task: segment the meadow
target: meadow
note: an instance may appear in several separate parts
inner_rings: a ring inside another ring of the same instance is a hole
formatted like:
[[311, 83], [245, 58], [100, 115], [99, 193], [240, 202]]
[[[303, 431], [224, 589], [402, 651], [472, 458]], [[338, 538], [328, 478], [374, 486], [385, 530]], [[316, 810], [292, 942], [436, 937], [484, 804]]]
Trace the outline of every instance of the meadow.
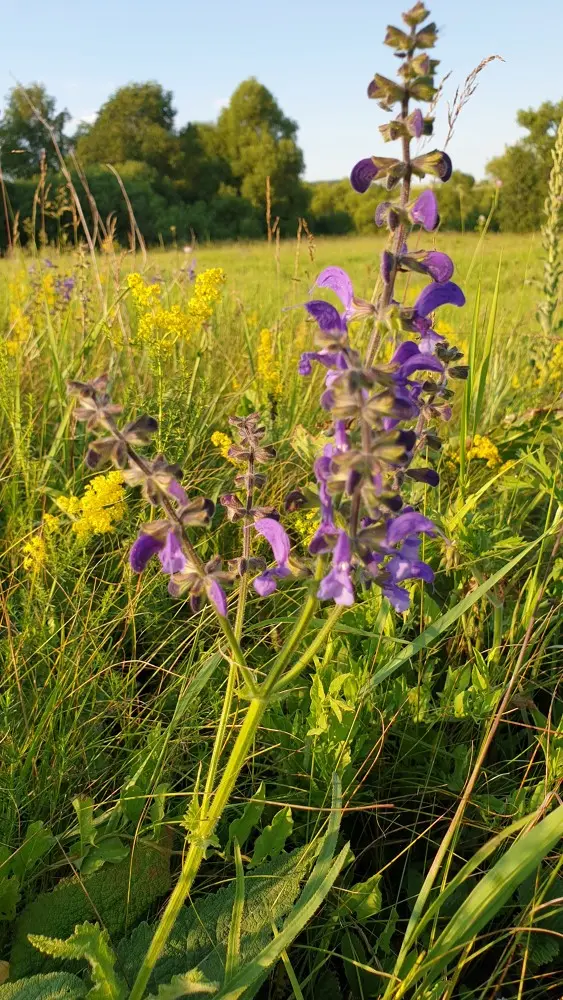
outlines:
[[[274, 941], [306, 875], [294, 869], [324, 830], [335, 772], [341, 783], [340, 847], [350, 847], [320, 907], [279, 952], [260, 997], [560, 997], [563, 948], [562, 859], [550, 848], [534, 856], [526, 838], [552, 817], [563, 775], [560, 687], [563, 562], [558, 547], [561, 518], [561, 350], [541, 336], [536, 316], [542, 275], [538, 236], [443, 235], [439, 247], [451, 254], [468, 303], [440, 310], [441, 329], [471, 360], [470, 382], [458, 382], [438, 464], [439, 488], [415, 484], [413, 498], [448, 540], [425, 539], [424, 551], [435, 572], [435, 584], [413, 583], [410, 611], [398, 615], [375, 588], [344, 612], [294, 685], [268, 706], [189, 899], [202, 932], [191, 963], [205, 970], [226, 944], [230, 915], [246, 865], [247, 902], [242, 925], [242, 970], [257, 951], [250, 941]], [[169, 597], [161, 573], [132, 574], [126, 557], [147, 511], [136, 490], [125, 490], [121, 471], [89, 471], [84, 464], [87, 433], [75, 420], [65, 383], [109, 372], [113, 398], [129, 420], [146, 411], [159, 419], [155, 448], [180, 465], [188, 494], [218, 499], [233, 489], [232, 416], [259, 411], [277, 456], [259, 501], [282, 510], [288, 492], [306, 487], [328, 417], [317, 405], [322, 376], [298, 376], [298, 357], [313, 344], [313, 327], [302, 307], [320, 270], [334, 263], [349, 271], [357, 296], [378, 295], [381, 237], [180, 248], [132, 254], [110, 244], [93, 256], [85, 249], [16, 254], [0, 263], [1, 354], [2, 652], [0, 771], [0, 947], [12, 979], [61, 967], [30, 948], [27, 932], [66, 937], [79, 920], [100, 918], [117, 944], [142, 916], [154, 920], [182, 864], [183, 840], [222, 719], [229, 658], [208, 604], [201, 612]], [[278, 651], [305, 594], [298, 585], [265, 602], [249, 591], [243, 648], [260, 670]], [[196, 548], [205, 561], [216, 549], [237, 556], [236, 529], [217, 513]], [[314, 509], [283, 515], [295, 551], [303, 555], [318, 522]], [[190, 326], [190, 303], [214, 268], [225, 272], [210, 294], [211, 315]], [[522, 852], [500, 895], [483, 883], [510, 846]], [[223, 736], [227, 745], [240, 729], [246, 700], [231, 695]], [[415, 947], [394, 981], [405, 933], [415, 919]], [[411, 302], [422, 285], [416, 275], [400, 279], [402, 301]], [[85, 889], [73, 903], [45, 894], [61, 884]], [[167, 314], [143, 327], [142, 316], [151, 294]], [[458, 914], [450, 944], [453, 961], [433, 950]], [[366, 343], [370, 320], [351, 325], [352, 342]], [[414, 975], [430, 952], [436, 974]], [[382, 342], [376, 361], [388, 362], [392, 347]], [[142, 844], [157, 851], [148, 871]], [[141, 272], [137, 293], [127, 277]], [[472, 924], [476, 905], [485, 923]]]

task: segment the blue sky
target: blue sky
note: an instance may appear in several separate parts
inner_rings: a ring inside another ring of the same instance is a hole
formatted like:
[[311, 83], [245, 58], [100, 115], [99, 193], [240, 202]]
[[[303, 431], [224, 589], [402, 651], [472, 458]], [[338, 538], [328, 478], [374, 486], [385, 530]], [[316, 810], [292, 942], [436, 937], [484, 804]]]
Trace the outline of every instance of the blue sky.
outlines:
[[[297, 120], [308, 180], [343, 177], [358, 158], [382, 151], [377, 126], [388, 118], [364, 93], [375, 70], [391, 75], [396, 64], [391, 52], [381, 44], [386, 22], [400, 23], [399, 14], [408, 4], [379, 0], [285, 0], [275, 3], [258, 0], [159, 0], [97, 0], [93, 5], [82, 0], [7, 0], [2, 17], [3, 52], [0, 67], [0, 97], [5, 95], [16, 79], [24, 84], [39, 79], [77, 119], [90, 119], [111, 92], [127, 82], [155, 79], [174, 92], [178, 126], [189, 120], [213, 120], [240, 80], [253, 74], [274, 93], [285, 113]], [[563, 98], [563, 2], [559, 0], [457, 0], [427, 2], [442, 33], [435, 53], [441, 60], [439, 71], [452, 71], [445, 95], [451, 97], [455, 88], [484, 56], [498, 53], [506, 60], [486, 67], [478, 90], [461, 117], [449, 149], [455, 167], [483, 177], [486, 161], [520, 136], [515, 119], [516, 109]], [[445, 139], [444, 114], [437, 116], [436, 145]]]

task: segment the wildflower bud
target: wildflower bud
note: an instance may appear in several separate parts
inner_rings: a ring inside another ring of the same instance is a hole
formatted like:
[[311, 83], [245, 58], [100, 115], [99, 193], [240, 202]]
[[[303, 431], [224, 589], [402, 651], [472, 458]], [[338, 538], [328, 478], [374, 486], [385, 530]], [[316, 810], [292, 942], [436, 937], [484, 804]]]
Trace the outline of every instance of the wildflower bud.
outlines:
[[438, 33], [436, 24], [433, 22], [429, 22], [415, 34], [415, 47], [422, 49], [433, 48], [436, 42]]
[[136, 420], [126, 425], [122, 430], [122, 435], [130, 445], [137, 446], [149, 443], [152, 437], [158, 431], [158, 421], [152, 417], [144, 414]]
[[398, 103], [402, 103], [405, 97], [405, 89], [392, 80], [380, 74], [375, 74], [374, 79], [370, 82], [367, 92], [369, 98], [377, 100], [382, 109], [388, 111], [392, 110], [394, 104]]
[[126, 469], [128, 462], [128, 456], [125, 443], [121, 440], [112, 437], [96, 440], [90, 443], [85, 458], [85, 463], [88, 468], [94, 470], [102, 467], [110, 462], [120, 469]]
[[444, 152], [437, 150], [431, 152], [415, 158], [411, 164], [413, 172], [418, 176], [423, 177], [427, 174], [435, 175], [444, 182], [449, 181], [453, 169], [450, 157]]
[[390, 25], [387, 28], [384, 44], [402, 53], [408, 51], [411, 44], [411, 40], [409, 35], [401, 29]]
[[412, 8], [402, 14], [402, 18], [407, 25], [412, 28], [417, 26], [423, 22], [428, 17], [430, 12], [420, 0], [418, 0]]

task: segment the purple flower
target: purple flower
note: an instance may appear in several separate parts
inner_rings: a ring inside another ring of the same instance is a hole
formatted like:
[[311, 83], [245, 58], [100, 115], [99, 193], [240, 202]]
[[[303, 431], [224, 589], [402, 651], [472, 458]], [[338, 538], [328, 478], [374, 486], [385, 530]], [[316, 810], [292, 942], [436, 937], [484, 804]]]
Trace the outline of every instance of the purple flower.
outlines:
[[378, 169], [373, 162], [372, 158], [364, 158], [355, 164], [352, 170], [350, 179], [353, 188], [359, 193], [365, 193], [377, 175]]
[[414, 224], [419, 224], [428, 232], [435, 230], [439, 224], [440, 220], [436, 196], [432, 190], [428, 189], [421, 194], [410, 207], [409, 212], [409, 217]]
[[418, 139], [421, 137], [424, 127], [424, 119], [421, 111], [417, 108], [407, 118], [406, 123], [409, 133], [414, 137]]
[[275, 566], [266, 570], [253, 581], [254, 588], [259, 595], [264, 597], [272, 594], [277, 588], [277, 581], [291, 575], [291, 571], [288, 565], [288, 561], [290, 553], [290, 540], [282, 525], [277, 521], [271, 518], [261, 518], [255, 522], [255, 530], [266, 539], [270, 545], [276, 562]]
[[399, 226], [401, 222], [401, 216], [396, 206], [389, 202], [383, 200], [377, 207], [375, 211], [375, 222], [378, 227], [387, 224], [391, 232], [394, 232]]
[[336, 368], [344, 371], [347, 367], [345, 355], [340, 351], [321, 351], [315, 352], [304, 352], [301, 356], [298, 365], [298, 374], [305, 376], [310, 375], [312, 371], [311, 361], [315, 361], [328, 368]]
[[430, 536], [434, 536], [438, 530], [432, 521], [418, 512], [411, 509], [403, 512], [396, 517], [387, 521], [386, 536], [386, 541], [388, 545], [394, 545], [406, 539], [409, 535], [426, 534]]
[[205, 588], [207, 597], [214, 606], [218, 614], [222, 617], [227, 618], [227, 602], [225, 592], [219, 583], [211, 577], [206, 579]]
[[171, 575], [175, 573], [183, 572], [186, 566], [186, 559], [177, 536], [172, 528], [167, 528], [166, 522], [152, 522], [150, 532], [141, 532], [131, 548], [129, 559], [130, 565], [134, 572], [139, 573], [143, 572], [151, 558], [158, 554], [163, 572]]
[[129, 556], [130, 566], [135, 573], [140, 573], [144, 571], [150, 559], [162, 549], [164, 543], [157, 537], [147, 534], [141, 533], [133, 544]]
[[387, 250], [384, 250], [381, 255], [381, 264], [380, 269], [382, 278], [385, 284], [389, 284], [390, 283], [395, 261], [394, 255]]
[[314, 472], [318, 483], [321, 514], [321, 521], [309, 545], [309, 552], [313, 555], [329, 552], [332, 548], [334, 539], [338, 534], [338, 530], [334, 524], [332, 499], [328, 487], [331, 471], [331, 458], [334, 453], [347, 450], [348, 446], [347, 438], [342, 421], [336, 421], [336, 433], [340, 443], [335, 446], [329, 444], [325, 446], [324, 453], [314, 462]]
[[333, 305], [323, 300], [313, 300], [306, 303], [305, 307], [307, 311], [316, 321], [321, 331], [328, 333], [338, 332], [339, 333], [346, 333], [347, 327], [345, 312], [341, 315]]
[[434, 574], [430, 566], [419, 559], [420, 540], [414, 535], [407, 537], [398, 551], [389, 561], [385, 567], [389, 573], [394, 583], [399, 583], [407, 579], [421, 579], [428, 583], [432, 583], [434, 579]]
[[410, 595], [405, 589], [398, 586], [391, 581], [383, 582], [381, 589], [384, 596], [388, 599], [392, 606], [397, 612], [402, 613], [408, 611], [410, 606]]
[[432, 277], [435, 282], [441, 283], [445, 283], [449, 281], [454, 271], [454, 266], [452, 260], [447, 254], [437, 251], [425, 251], [417, 259], [428, 274]]
[[345, 531], [339, 531], [336, 545], [333, 552], [332, 567], [326, 577], [321, 581], [317, 595], [319, 599], [324, 600], [332, 599], [337, 605], [349, 606], [354, 603], [355, 595], [351, 575], [351, 550], [350, 541]]
[[425, 353], [432, 353], [435, 348], [436, 343], [443, 341], [444, 337], [433, 330], [427, 316], [442, 305], [454, 305], [460, 307], [465, 304], [465, 297], [460, 287], [454, 282], [448, 281], [444, 283], [433, 283], [425, 287], [415, 302], [413, 312], [413, 325], [421, 337], [421, 350]]
[[418, 345], [412, 341], [406, 341], [401, 344], [392, 357], [392, 363], [400, 365], [395, 375], [398, 382], [406, 380], [416, 371], [434, 371], [440, 373], [444, 372], [444, 367], [441, 361], [436, 357], [429, 353], [421, 351]]

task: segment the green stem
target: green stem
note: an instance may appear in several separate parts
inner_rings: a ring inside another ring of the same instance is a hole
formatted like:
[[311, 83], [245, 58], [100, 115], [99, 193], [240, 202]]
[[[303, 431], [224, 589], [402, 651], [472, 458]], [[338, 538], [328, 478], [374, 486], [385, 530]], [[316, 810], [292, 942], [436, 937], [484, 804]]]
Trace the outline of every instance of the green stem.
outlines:
[[227, 618], [218, 614], [217, 619], [230, 646], [234, 661], [240, 670], [242, 676], [248, 689], [248, 693], [253, 697], [257, 695], [257, 689], [254, 677], [251, 671], [248, 667], [242, 650], [238, 640]]
[[319, 558], [316, 564], [314, 578], [309, 595], [306, 601], [302, 612], [284, 646], [274, 661], [264, 685], [263, 689], [271, 690], [281, 675], [293, 653], [301, 641], [309, 623], [319, 603], [317, 596], [316, 598], [317, 585], [323, 574], [323, 560]]
[[335, 606], [322, 627], [317, 633], [314, 639], [310, 645], [305, 651], [294, 666], [282, 677], [277, 680], [277, 682], [270, 686], [270, 678], [269, 676], [264, 687], [268, 694], [276, 694], [285, 689], [288, 682], [291, 682], [298, 677], [320, 649], [339, 618], [346, 609], [344, 606]]
[[261, 720], [268, 703], [263, 697], [252, 699], [207, 815], [201, 819], [197, 838], [190, 845], [180, 877], [169, 899], [142, 963], [130, 994], [130, 1000], [142, 1000], [153, 969], [164, 948], [183, 905], [188, 896], [206, 850], [206, 842], [212, 836], [217, 823], [229, 800], [239, 774], [254, 740]]

